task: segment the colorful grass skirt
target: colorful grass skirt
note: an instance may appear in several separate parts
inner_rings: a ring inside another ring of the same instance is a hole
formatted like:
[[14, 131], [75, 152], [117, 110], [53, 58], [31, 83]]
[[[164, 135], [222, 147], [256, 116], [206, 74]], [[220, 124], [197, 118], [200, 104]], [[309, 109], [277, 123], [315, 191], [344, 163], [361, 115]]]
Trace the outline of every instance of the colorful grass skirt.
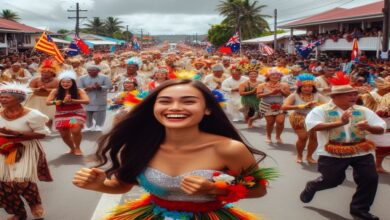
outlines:
[[217, 201], [198, 203], [193, 202], [171, 201], [164, 200], [158, 197], [148, 194], [143, 196], [139, 199], [134, 201], [130, 201], [125, 204], [117, 206], [105, 219], [108, 220], [252, 220], [261, 219], [252, 214], [238, 209], [229, 204], [224, 205]]

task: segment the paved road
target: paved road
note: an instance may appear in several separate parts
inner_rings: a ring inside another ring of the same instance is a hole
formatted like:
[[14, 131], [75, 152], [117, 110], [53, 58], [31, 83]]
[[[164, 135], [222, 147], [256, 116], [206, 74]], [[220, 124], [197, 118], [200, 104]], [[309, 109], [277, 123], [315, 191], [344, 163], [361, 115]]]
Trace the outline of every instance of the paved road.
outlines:
[[[244, 124], [235, 124], [252, 145], [266, 152], [269, 156], [264, 163], [264, 166], [276, 166], [283, 175], [276, 181], [271, 183], [268, 193], [264, 198], [245, 200], [237, 204], [242, 208], [260, 214], [264, 219], [275, 220], [287, 219], [292, 220], [321, 220], [325, 219], [340, 220], [352, 219], [348, 212], [349, 203], [355, 188], [350, 169], [348, 171], [347, 178], [343, 185], [333, 189], [319, 192], [311, 203], [305, 205], [299, 201], [299, 194], [307, 181], [318, 177], [316, 166], [305, 164], [295, 164], [294, 144], [296, 137], [286, 121], [287, 127], [282, 137], [287, 144], [281, 145], [267, 145], [264, 141], [264, 121], [260, 121], [258, 127], [251, 129], [247, 129]], [[39, 184], [47, 214], [45, 220], [81, 220], [98, 219], [111, 207], [127, 198], [135, 198], [142, 193], [142, 189], [136, 189], [127, 195], [105, 195], [76, 188], [70, 183], [74, 172], [81, 168], [92, 164], [87, 157], [77, 157], [66, 154], [67, 149], [59, 136], [47, 138], [43, 143], [54, 179], [53, 183], [43, 183]], [[388, 209], [388, 204], [390, 197], [390, 175], [381, 175], [379, 188], [375, 202], [371, 211], [385, 220], [390, 220], [390, 213]], [[102, 133], [84, 133], [82, 148], [86, 155], [92, 154], [96, 148], [96, 141]], [[105, 129], [109, 129], [112, 114], [109, 114]], [[390, 160], [385, 160], [385, 167], [390, 170]], [[0, 210], [0, 220], [5, 219], [5, 213]]]

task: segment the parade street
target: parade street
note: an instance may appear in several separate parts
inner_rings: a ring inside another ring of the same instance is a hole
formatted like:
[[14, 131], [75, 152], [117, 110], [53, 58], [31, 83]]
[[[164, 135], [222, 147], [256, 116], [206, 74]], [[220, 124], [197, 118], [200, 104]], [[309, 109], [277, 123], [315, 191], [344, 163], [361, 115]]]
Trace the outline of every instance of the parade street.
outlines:
[[[282, 137], [285, 145], [267, 145], [264, 141], [265, 134], [264, 121], [256, 121], [255, 128], [247, 129], [245, 124], [236, 124], [238, 128], [251, 144], [267, 153], [268, 157], [262, 165], [276, 167], [281, 171], [281, 178], [271, 183], [267, 195], [261, 198], [245, 200], [238, 203], [239, 207], [258, 214], [266, 220], [282, 220], [286, 219], [293, 220], [323, 220], [327, 219], [336, 220], [342, 220], [353, 219], [348, 212], [350, 202], [356, 186], [353, 181], [351, 168], [347, 173], [347, 177], [342, 186], [317, 193], [312, 202], [304, 205], [299, 199], [299, 195], [308, 181], [318, 177], [315, 165], [301, 164], [295, 163], [295, 148], [294, 144], [296, 137], [287, 121]], [[49, 137], [42, 141], [54, 180], [48, 183], [40, 182], [39, 184], [46, 213], [45, 220], [80, 220], [99, 219], [117, 203], [129, 198], [136, 198], [143, 193], [138, 187], [127, 195], [107, 195], [81, 189], [72, 185], [71, 181], [74, 173], [82, 167], [90, 166], [94, 163], [88, 162], [94, 159], [88, 155], [93, 154], [96, 148], [96, 140], [101, 136], [101, 132], [89, 132], [84, 134], [81, 146], [85, 156], [81, 158], [67, 153], [67, 148], [59, 136]], [[390, 175], [381, 174], [379, 178], [379, 188], [371, 211], [384, 220], [390, 219], [388, 207], [390, 184]], [[108, 113], [105, 130], [110, 128], [113, 113]], [[389, 168], [390, 160], [384, 161], [385, 168]], [[1, 210], [0, 219], [5, 219], [5, 212]]]

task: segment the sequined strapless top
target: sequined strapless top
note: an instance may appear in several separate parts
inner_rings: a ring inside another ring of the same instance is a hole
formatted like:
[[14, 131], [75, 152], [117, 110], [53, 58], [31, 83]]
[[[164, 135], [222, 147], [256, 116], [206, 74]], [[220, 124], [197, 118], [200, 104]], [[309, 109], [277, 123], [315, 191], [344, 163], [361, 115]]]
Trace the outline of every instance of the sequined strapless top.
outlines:
[[185, 176], [200, 176], [205, 178], [211, 180], [215, 170], [195, 170], [176, 176], [171, 176], [154, 168], [149, 167], [139, 176], [138, 180], [141, 186], [147, 191], [154, 195], [166, 200], [173, 201], [205, 202], [214, 201], [215, 197], [208, 195], [189, 195], [180, 189], [180, 184], [182, 180]]

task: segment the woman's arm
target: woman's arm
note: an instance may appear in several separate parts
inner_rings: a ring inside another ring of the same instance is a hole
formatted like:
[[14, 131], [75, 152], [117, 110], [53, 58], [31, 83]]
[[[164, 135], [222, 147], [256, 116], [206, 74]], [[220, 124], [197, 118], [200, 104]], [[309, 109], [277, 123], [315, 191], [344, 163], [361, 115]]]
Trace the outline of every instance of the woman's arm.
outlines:
[[90, 168], [84, 168], [76, 173], [72, 181], [74, 185], [81, 188], [100, 192], [104, 193], [115, 194], [122, 194], [127, 192], [132, 189], [133, 185], [124, 183], [120, 181], [114, 176], [110, 179], [108, 178], [103, 170], [96, 168], [88, 169]]
[[56, 98], [57, 94], [57, 89], [53, 89], [50, 93], [47, 99], [46, 104], [49, 105], [53, 105], [52, 101], [53, 102]]
[[262, 98], [267, 96], [272, 95], [272, 92], [264, 93], [264, 91], [265, 83], [261, 84], [257, 87], [256, 93], [258, 98]]
[[290, 89], [288, 84], [286, 83], [281, 83], [281, 91], [282, 95], [286, 97], [290, 95]]
[[283, 105], [281, 106], [281, 110], [295, 110], [299, 109], [299, 106], [295, 105], [295, 96], [294, 94], [290, 94], [284, 101]]

